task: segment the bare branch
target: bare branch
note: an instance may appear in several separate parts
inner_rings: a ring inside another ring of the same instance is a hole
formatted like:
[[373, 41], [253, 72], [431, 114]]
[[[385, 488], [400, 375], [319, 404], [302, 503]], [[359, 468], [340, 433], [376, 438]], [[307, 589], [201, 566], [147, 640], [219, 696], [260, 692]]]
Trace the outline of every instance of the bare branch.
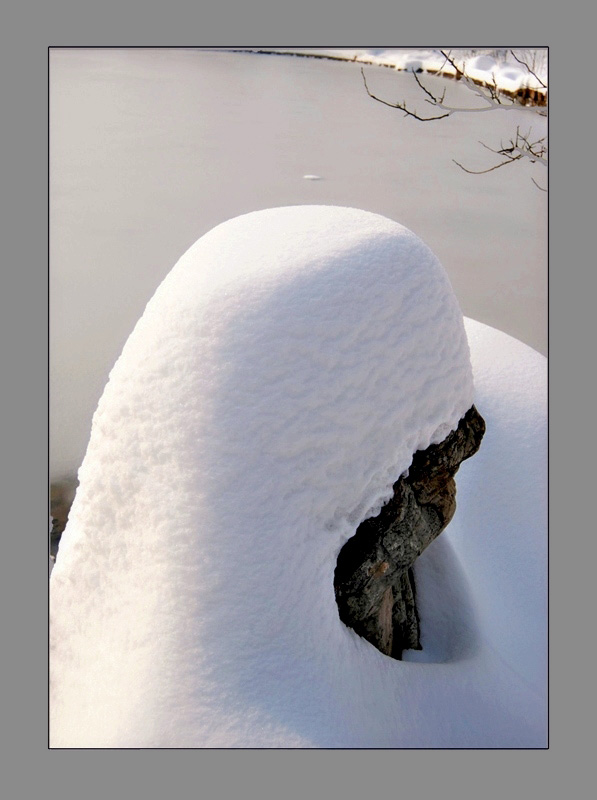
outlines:
[[429, 117], [423, 117], [412, 111], [407, 107], [405, 102], [399, 103], [391, 103], [372, 94], [367, 85], [362, 67], [361, 71], [369, 96], [391, 107], [401, 109], [408, 115], [423, 122], [442, 118], [453, 113], [475, 113], [488, 111], [498, 108], [505, 110], [520, 110], [521, 106], [514, 101], [510, 103], [504, 103], [499, 90], [495, 74], [493, 74], [493, 84], [479, 85], [460, 68], [449, 54], [442, 50], [440, 52], [447, 63], [451, 64], [458, 80], [462, 80], [465, 86], [475, 95], [484, 101], [485, 105], [472, 107], [471, 108], [446, 105], [444, 101], [446, 92], [445, 88], [441, 97], [437, 97], [424, 85], [414, 70], [410, 70], [417, 84], [426, 95], [425, 102], [446, 112], [446, 115], [441, 115]]
[[531, 151], [518, 148], [514, 148], [521, 158], [522, 157], [528, 158], [532, 163], [536, 163], [540, 164], [546, 168], [548, 164], [547, 158]]
[[516, 55], [513, 50], [509, 50], [511, 54], [517, 62], [524, 66], [527, 70], [539, 83], [543, 88], [547, 89], [547, 85], [542, 81], [536, 73], [529, 65], [526, 61], [519, 59]]
[[548, 192], [547, 188], [542, 187], [531, 177], [531, 179], [537, 188], [544, 192]]
[[503, 105], [499, 97], [499, 92], [495, 75], [495, 72], [492, 72], [493, 86], [488, 86], [492, 99], [495, 100], [498, 105]]
[[499, 155], [504, 155], [508, 158], [513, 158], [510, 153], [514, 152], [514, 146], [507, 148], [503, 146], [503, 144], [500, 145], [500, 149], [495, 149], [490, 147], [483, 142], [479, 141], [482, 146], [492, 152]]
[[[547, 148], [545, 144], [545, 136], [534, 142], [530, 142], [530, 130], [526, 135], [521, 133], [517, 126], [515, 139], [510, 139], [509, 146], [505, 146], [501, 141], [499, 149], [494, 149], [483, 142], [479, 142], [483, 147], [496, 154], [507, 157], [508, 159], [517, 160], [524, 157], [529, 159], [533, 163], [539, 163], [547, 167]], [[516, 152], [516, 156], [512, 155]]]
[[518, 155], [518, 156], [510, 158], [507, 160], [484, 170], [476, 171], [468, 169], [454, 159], [452, 159], [454, 163], [458, 165], [464, 171], [470, 174], [484, 174], [504, 166], [520, 159], [523, 155]]
[[454, 60], [450, 57], [451, 51], [448, 55], [442, 50], [439, 51], [445, 59], [455, 70], [457, 79], [466, 78], [465, 73], [461, 70], [459, 68], [456, 64]]
[[463, 82], [467, 89], [486, 103], [488, 105], [482, 106], [477, 106], [469, 108], [465, 107], [452, 107], [444, 105], [442, 97], [441, 107], [452, 112], [465, 113], [473, 113], [493, 110], [498, 107], [504, 110], [519, 108], [514, 102], [510, 104], [505, 104], [499, 99], [496, 84], [495, 88], [488, 84], [483, 87], [478, 85], [464, 73], [461, 73]]
[[[467, 74], [465, 61], [460, 68], [452, 56], [452, 51], [439, 50], [445, 61], [439, 71], [444, 72], [447, 63], [453, 68], [456, 79], [461, 81], [473, 94], [484, 101], [484, 106], [464, 107], [454, 107], [445, 104], [446, 87], [440, 97], [425, 86], [414, 69], [410, 70], [417, 85], [424, 94], [423, 101], [444, 113], [426, 117], [407, 107], [406, 101], [392, 103], [373, 94], [369, 88], [363, 68], [361, 72], [367, 93], [371, 98], [388, 106], [403, 111], [405, 115], [421, 121], [429, 121], [443, 119], [454, 113], [473, 113], [489, 111], [499, 108], [504, 111], [525, 107], [524, 101], [517, 103], [515, 99], [510, 102], [504, 102], [504, 96], [499, 88], [495, 71], [491, 75], [491, 81], [481, 83]], [[518, 126], [515, 135], [506, 145], [502, 140], [498, 150], [480, 141], [480, 145], [503, 159], [499, 163], [482, 170], [470, 170], [454, 159], [454, 163], [467, 173], [476, 175], [485, 174], [525, 158], [533, 164], [537, 163], [547, 166], [547, 150], [546, 137], [531, 140], [532, 128], [523, 134]], [[543, 191], [548, 191], [542, 187], [533, 180], [537, 187]], [[529, 65], [525, 64], [530, 74], [534, 74]], [[543, 116], [547, 116], [546, 112], [538, 111]]]
[[531, 130], [525, 135], [520, 133], [519, 129], [517, 126], [516, 139], [511, 142], [513, 152], [517, 152], [521, 155], [530, 159], [532, 163], [540, 163], [547, 167], [547, 147], [545, 143], [545, 136], [534, 142], [530, 142], [530, 136]]
[[[452, 159], [461, 169], [470, 174], [483, 174], [500, 168], [508, 164], [523, 158], [528, 158], [533, 164], [538, 163], [547, 166], [547, 150], [544, 137], [534, 142], [530, 141], [530, 131], [526, 134], [521, 133], [517, 126], [515, 139], [510, 140], [510, 146], [505, 146], [501, 142], [499, 151], [490, 147], [481, 141], [480, 143], [483, 147], [496, 154], [506, 157], [506, 160], [487, 169], [477, 171], [468, 169], [458, 162]], [[548, 191], [542, 187], [532, 178], [531, 178], [537, 187], [543, 191]]]
[[440, 67], [438, 71], [440, 74], [442, 73], [444, 68], [448, 62], [448, 57], [444, 52], [440, 50], [439, 52], [444, 56], [444, 60], [443, 64]]
[[[443, 98], [439, 99], [432, 94], [421, 82], [417, 76], [416, 71], [412, 68], [412, 73], [415, 80], [418, 85], [428, 96], [433, 104], [439, 104]], [[444, 97], [445, 95], [445, 89], [444, 91]]]
[[370, 91], [365, 77], [363, 68], [361, 66], [361, 72], [367, 93], [373, 99], [388, 106], [404, 111], [407, 116], [410, 116], [420, 121], [429, 121], [441, 119], [450, 116], [450, 112], [441, 115], [430, 117], [421, 117], [415, 112], [408, 109], [404, 103], [392, 103], [376, 96]]

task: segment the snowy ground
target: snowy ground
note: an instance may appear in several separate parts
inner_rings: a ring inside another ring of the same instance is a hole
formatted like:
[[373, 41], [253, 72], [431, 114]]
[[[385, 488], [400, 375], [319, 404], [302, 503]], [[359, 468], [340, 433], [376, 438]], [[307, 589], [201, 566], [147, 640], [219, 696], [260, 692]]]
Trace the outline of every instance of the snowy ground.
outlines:
[[[300, 206], [246, 215], [213, 229], [187, 252], [158, 289], [113, 370], [94, 419], [90, 444], [80, 474], [81, 483], [51, 579], [51, 734], [53, 746], [216, 747], [544, 747], [546, 743], [546, 358], [504, 333], [463, 317], [438, 259], [412, 233], [383, 217], [352, 209]], [[384, 656], [340, 622], [333, 592], [333, 571], [338, 550], [362, 520], [376, 512], [416, 450], [445, 437], [473, 400], [488, 424], [481, 450], [458, 472], [458, 509], [454, 521], [417, 563], [423, 651], [400, 663]]]

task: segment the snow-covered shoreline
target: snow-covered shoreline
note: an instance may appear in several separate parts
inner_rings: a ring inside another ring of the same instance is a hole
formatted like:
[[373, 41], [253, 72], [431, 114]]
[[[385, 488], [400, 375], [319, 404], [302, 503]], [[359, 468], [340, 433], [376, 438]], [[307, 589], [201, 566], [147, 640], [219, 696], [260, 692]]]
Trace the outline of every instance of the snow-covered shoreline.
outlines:
[[547, 48], [527, 49], [452, 49], [447, 52], [450, 60], [438, 49], [382, 48], [372, 49], [342, 48], [230, 48], [230, 52], [248, 52], [262, 54], [294, 56], [353, 62], [390, 68], [398, 71], [423, 72], [447, 78], [457, 78], [456, 68], [466, 72], [466, 77], [479, 86], [495, 86], [501, 95], [515, 99], [523, 105], [546, 106], [547, 100], [548, 63]]

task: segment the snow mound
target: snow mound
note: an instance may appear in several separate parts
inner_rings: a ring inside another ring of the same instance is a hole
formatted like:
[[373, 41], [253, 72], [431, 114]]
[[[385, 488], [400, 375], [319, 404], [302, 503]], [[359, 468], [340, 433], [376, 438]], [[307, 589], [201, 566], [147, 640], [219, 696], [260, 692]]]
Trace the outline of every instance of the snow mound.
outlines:
[[[159, 287], [116, 362], [94, 417], [90, 442], [79, 475], [80, 483], [51, 578], [51, 742], [53, 747], [255, 747], [500, 746], [537, 739], [535, 717], [524, 704], [511, 709], [512, 679], [493, 669], [501, 690], [488, 699], [487, 675], [474, 664], [463, 688], [453, 664], [451, 693], [445, 698], [438, 664], [401, 664], [382, 655], [340, 622], [333, 592], [333, 574], [339, 549], [362, 520], [377, 512], [416, 451], [444, 438], [474, 401], [471, 368], [462, 317], [444, 270], [428, 248], [410, 230], [377, 215], [349, 208], [301, 206], [254, 212], [216, 227], [190, 248]], [[457, 715], [472, 703], [477, 717], [464, 725]]]
[[482, 70], [491, 74], [498, 68], [498, 63], [495, 58], [487, 55], [479, 55], [467, 61], [467, 68], [478, 70]]

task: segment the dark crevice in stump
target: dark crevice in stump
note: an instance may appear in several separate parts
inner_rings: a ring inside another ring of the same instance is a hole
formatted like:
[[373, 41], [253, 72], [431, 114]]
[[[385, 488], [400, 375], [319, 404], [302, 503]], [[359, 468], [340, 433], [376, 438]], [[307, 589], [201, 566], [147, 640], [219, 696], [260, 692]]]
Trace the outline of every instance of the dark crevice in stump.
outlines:
[[393, 487], [394, 495], [377, 516], [364, 521], [339, 553], [334, 578], [335, 593], [341, 620], [385, 654], [400, 660], [404, 649], [421, 650], [413, 565], [416, 559], [447, 525], [454, 515], [456, 490], [454, 476], [461, 462], [477, 451], [486, 428], [484, 421], [473, 405], [454, 430], [441, 443], [416, 452], [407, 474], [400, 477]]

